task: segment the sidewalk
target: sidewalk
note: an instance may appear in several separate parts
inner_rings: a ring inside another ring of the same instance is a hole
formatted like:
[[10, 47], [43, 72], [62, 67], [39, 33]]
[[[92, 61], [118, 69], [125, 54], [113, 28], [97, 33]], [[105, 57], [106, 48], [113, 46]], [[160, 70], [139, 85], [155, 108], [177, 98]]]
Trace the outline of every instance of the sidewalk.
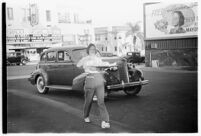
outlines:
[[144, 65], [136, 65], [136, 69], [137, 68], [143, 71], [147, 71], [160, 72], [164, 72], [179, 73], [197, 73], [197, 68], [193, 67], [183, 66], [171, 66], [157, 67], [159, 68], [153, 67], [147, 67], [143, 64]]

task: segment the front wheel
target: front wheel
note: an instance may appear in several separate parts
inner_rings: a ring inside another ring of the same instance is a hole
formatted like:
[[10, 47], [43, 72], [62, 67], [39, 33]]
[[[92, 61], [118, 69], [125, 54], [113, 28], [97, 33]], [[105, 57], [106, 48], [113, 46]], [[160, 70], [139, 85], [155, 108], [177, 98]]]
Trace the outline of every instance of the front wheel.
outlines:
[[37, 82], [36, 83], [37, 89], [39, 93], [44, 94], [48, 92], [49, 90], [49, 88], [45, 87], [45, 81], [43, 77], [41, 76], [40, 76], [37, 78]]
[[140, 84], [139, 86], [135, 86], [131, 88], [127, 89], [124, 89], [124, 92], [129, 96], [133, 96], [137, 95], [140, 91], [142, 87]]

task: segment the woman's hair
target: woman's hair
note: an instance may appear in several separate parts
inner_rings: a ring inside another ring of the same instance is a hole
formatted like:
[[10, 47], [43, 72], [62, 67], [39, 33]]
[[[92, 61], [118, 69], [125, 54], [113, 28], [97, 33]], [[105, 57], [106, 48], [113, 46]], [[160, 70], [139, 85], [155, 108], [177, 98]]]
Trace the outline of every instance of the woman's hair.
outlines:
[[179, 16], [179, 26], [185, 25], [184, 24], [184, 20], [185, 18], [182, 12], [180, 11], [175, 11], [172, 13], [177, 13]]
[[[87, 54], [89, 54], [89, 50], [93, 45], [96, 49], [96, 46], [94, 44], [90, 43], [87, 48], [86, 50]], [[97, 54], [97, 51], [96, 52]]]

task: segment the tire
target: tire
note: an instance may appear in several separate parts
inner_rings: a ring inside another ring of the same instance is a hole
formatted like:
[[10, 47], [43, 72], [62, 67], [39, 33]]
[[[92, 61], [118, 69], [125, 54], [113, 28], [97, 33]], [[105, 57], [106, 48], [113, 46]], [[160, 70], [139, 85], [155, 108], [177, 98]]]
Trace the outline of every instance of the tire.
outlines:
[[43, 76], [40, 75], [37, 79], [36, 82], [37, 89], [40, 94], [46, 94], [49, 90], [49, 88], [45, 87], [45, 81], [43, 77]]
[[133, 96], [137, 95], [140, 91], [142, 87], [140, 84], [139, 86], [135, 86], [132, 88], [128, 89], [124, 89], [124, 92], [129, 96]]
[[22, 65], [24, 65], [28, 62], [24, 59], [22, 59], [21, 62]]

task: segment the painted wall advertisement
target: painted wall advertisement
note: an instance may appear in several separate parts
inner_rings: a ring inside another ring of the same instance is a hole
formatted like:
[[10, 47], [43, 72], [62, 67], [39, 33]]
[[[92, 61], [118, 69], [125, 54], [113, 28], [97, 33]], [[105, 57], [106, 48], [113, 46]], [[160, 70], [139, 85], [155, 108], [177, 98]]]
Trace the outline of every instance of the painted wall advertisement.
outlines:
[[198, 3], [196, 2], [193, 2], [189, 3], [185, 3], [179, 4], [173, 3], [175, 4], [160, 3], [145, 5], [145, 38], [148, 39], [172, 38], [184, 37], [193, 36], [197, 36], [198, 28], [198, 15], [197, 11]]

